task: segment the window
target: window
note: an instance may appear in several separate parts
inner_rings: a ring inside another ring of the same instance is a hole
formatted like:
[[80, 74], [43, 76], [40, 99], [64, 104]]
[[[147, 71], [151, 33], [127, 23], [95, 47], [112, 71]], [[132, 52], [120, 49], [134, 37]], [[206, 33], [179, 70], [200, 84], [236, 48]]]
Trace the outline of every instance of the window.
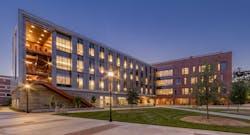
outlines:
[[119, 93], [120, 89], [120, 82], [118, 80], [117, 86], [117, 90]]
[[197, 82], [197, 77], [191, 77], [191, 84], [196, 84]]
[[221, 64], [219, 62], [217, 65], [217, 70], [220, 71], [221, 69]]
[[71, 70], [72, 66], [71, 59], [66, 57], [60, 56], [56, 56], [56, 67], [59, 69], [67, 70]]
[[196, 72], [196, 67], [194, 65], [192, 68], [193, 72]]
[[100, 59], [105, 59], [104, 47], [103, 49], [103, 47], [100, 47], [100, 54], [99, 55]]
[[156, 91], [156, 95], [173, 95], [173, 88], [169, 88], [171, 89], [157, 89]]
[[165, 80], [157, 80], [156, 82], [156, 86], [166, 86], [173, 85], [173, 79], [167, 79]]
[[182, 75], [186, 75], [189, 74], [189, 70], [186, 66], [185, 68], [182, 68]]
[[173, 76], [173, 69], [168, 69], [170, 70], [157, 71], [156, 73], [156, 77], [160, 77]]
[[93, 43], [90, 43], [89, 50], [89, 55], [94, 57], [95, 55], [95, 47]]
[[222, 62], [221, 65], [221, 70], [224, 71], [227, 69], [227, 64], [224, 62]]
[[112, 52], [110, 51], [108, 55], [108, 60], [109, 62], [113, 62]]
[[101, 78], [99, 84], [99, 86], [100, 90], [104, 90], [104, 80], [105, 79]]
[[206, 67], [206, 65], [201, 65], [203, 66], [199, 66], [199, 72], [204, 72]]
[[184, 85], [188, 84], [187, 83], [187, 78], [185, 77], [183, 81], [184, 81]]
[[90, 76], [89, 81], [89, 88], [90, 90], [94, 90], [95, 88], [95, 80], [94, 76]]
[[140, 69], [139, 68], [139, 67], [136, 63], [136, 70]]
[[130, 69], [133, 69], [133, 63], [131, 61], [130, 65]]
[[104, 72], [104, 63], [100, 63], [99, 70], [99, 72], [103, 74]]
[[77, 60], [77, 71], [79, 72], [83, 72], [84, 68], [84, 64], [82, 60]]
[[175, 81], [176, 85], [180, 85], [181, 83], [181, 79], [179, 78], [178, 77]]
[[95, 61], [92, 59], [90, 59], [89, 62], [89, 68], [90, 74], [94, 74], [95, 70]]
[[131, 72], [130, 76], [130, 80], [133, 80], [133, 74]]
[[82, 40], [78, 40], [77, 47], [77, 54], [83, 56], [84, 51], [84, 47], [83, 42]]
[[82, 77], [78, 75], [77, 80], [77, 84], [79, 89], [82, 89], [83, 87], [83, 77]]
[[126, 81], [127, 77], [127, 74], [125, 72], [124, 74], [124, 78]]
[[120, 67], [120, 58], [118, 54], [117, 57], [117, 66]]
[[188, 95], [189, 93], [189, 88], [182, 88], [182, 95]]
[[64, 71], [59, 71], [61, 72], [57, 72], [57, 76], [56, 81], [57, 79], [57, 85], [59, 86], [63, 86], [70, 87], [71, 85], [71, 76], [70, 72]]
[[127, 60], [124, 60], [124, 67], [126, 70], [127, 66]]
[[64, 51], [64, 52], [71, 53], [72, 49], [71, 42], [70, 41], [70, 37], [57, 33], [56, 42], [56, 46], [57, 50]]

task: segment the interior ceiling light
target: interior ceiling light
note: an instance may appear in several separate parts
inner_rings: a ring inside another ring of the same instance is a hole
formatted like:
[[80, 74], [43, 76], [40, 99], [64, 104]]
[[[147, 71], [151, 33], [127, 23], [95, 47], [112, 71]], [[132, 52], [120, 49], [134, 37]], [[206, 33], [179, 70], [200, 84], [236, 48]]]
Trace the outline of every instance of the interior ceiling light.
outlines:
[[28, 34], [28, 38], [29, 37], [32, 35]]
[[35, 28], [35, 26], [33, 25], [30, 26], [33, 28]]
[[47, 30], [42, 30], [46, 33], [47, 33]]
[[44, 34], [41, 34], [42, 37], [44, 37]]
[[40, 43], [38, 40], [37, 43]]
[[28, 31], [31, 33], [34, 31], [30, 30]]
[[42, 38], [39, 38], [39, 40], [42, 40]]

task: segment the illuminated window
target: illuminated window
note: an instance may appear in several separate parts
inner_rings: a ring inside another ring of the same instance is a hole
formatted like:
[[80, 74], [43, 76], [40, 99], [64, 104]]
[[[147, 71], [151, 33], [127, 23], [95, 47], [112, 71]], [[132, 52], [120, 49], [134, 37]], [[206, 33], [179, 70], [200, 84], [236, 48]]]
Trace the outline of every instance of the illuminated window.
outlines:
[[124, 67], [126, 70], [127, 66], [127, 62], [128, 61], [124, 60]]
[[77, 84], [79, 89], [82, 89], [83, 87], [83, 77], [78, 76], [77, 79]]
[[160, 77], [173, 76], [173, 69], [168, 69], [170, 70], [157, 71], [156, 73], [156, 77]]
[[112, 62], [113, 60], [112, 52], [109, 52], [108, 59], [109, 62]]
[[94, 44], [90, 43], [89, 50], [89, 55], [91, 56], [95, 56], [95, 49]]
[[156, 91], [156, 95], [173, 95], [173, 88], [169, 88], [171, 89], [157, 89]]
[[124, 73], [124, 79], [127, 79], [127, 75], [128, 74]]
[[196, 67], [194, 65], [192, 69], [194, 73], [195, 71], [196, 73]]
[[82, 60], [77, 60], [77, 71], [79, 72], [83, 72], [84, 68], [84, 65]]
[[71, 76], [70, 72], [61, 71], [63, 72], [59, 72], [58, 71], [56, 80], [57, 82], [58, 87], [59, 86], [63, 86], [70, 87], [71, 85]]
[[83, 42], [82, 40], [78, 40], [77, 47], [77, 54], [83, 56], [84, 51], [84, 47]]
[[139, 78], [137, 74], [136, 77], [136, 81], [139, 81]]
[[140, 69], [139, 68], [138, 64], [137, 66], [136, 64], [136, 70]]
[[95, 63], [93, 59], [90, 59], [89, 62], [89, 68], [90, 74], [94, 74], [95, 72]]
[[156, 86], [166, 86], [173, 85], [173, 79], [167, 79], [165, 80], [157, 80], [156, 82]]
[[184, 81], [184, 85], [188, 84], [187, 83], [187, 78], [185, 76]]
[[219, 62], [217, 65], [217, 70], [220, 71], [221, 70], [221, 66]]
[[189, 74], [189, 70], [186, 66], [186, 68], [182, 68], [182, 75], [186, 75]]
[[143, 94], [143, 87], [141, 87], [141, 94]]
[[89, 81], [89, 88], [90, 90], [94, 90], [95, 88], [95, 84], [94, 77], [92, 76], [90, 76]]
[[99, 70], [99, 72], [103, 74], [104, 72], [104, 64], [102, 63], [100, 63]]
[[71, 59], [66, 57], [60, 56], [56, 56], [56, 67], [59, 69], [67, 70], [71, 70], [72, 66]]
[[102, 47], [100, 47], [100, 51], [99, 55], [100, 59], [105, 59], [105, 57], [104, 48]]
[[130, 80], [133, 80], [133, 74], [130, 74]]
[[117, 89], [118, 93], [120, 90], [120, 82], [118, 80]]
[[148, 85], [148, 79], [146, 77], [145, 82], [145, 84]]
[[70, 37], [57, 33], [56, 42], [56, 46], [57, 50], [63, 51], [69, 53], [71, 53], [72, 49], [70, 38]]
[[204, 72], [206, 67], [206, 65], [201, 65], [203, 66], [199, 66], [199, 72]]
[[131, 61], [130, 65], [130, 69], [133, 69], [133, 63]]
[[120, 58], [121, 57], [117, 56], [117, 60], [116, 63], [117, 61], [117, 66], [120, 67]]
[[182, 95], [188, 95], [189, 93], [189, 88], [182, 88]]
[[104, 90], [104, 80], [102, 79], [100, 79], [99, 86], [100, 90]]
[[197, 77], [191, 77], [191, 84], [196, 84], [197, 82]]
[[144, 67], [142, 65], [141, 70], [142, 71], [144, 71]]

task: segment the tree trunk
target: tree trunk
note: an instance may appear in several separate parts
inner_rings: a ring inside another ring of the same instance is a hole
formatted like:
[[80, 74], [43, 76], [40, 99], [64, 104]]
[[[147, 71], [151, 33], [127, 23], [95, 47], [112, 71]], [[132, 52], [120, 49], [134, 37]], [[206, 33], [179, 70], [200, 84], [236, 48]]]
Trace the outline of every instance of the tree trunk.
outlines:
[[208, 97], [206, 100], [207, 103], [206, 104], [207, 118], [208, 120], [209, 118], [209, 113], [208, 106], [209, 102], [208, 104]]
[[237, 112], [239, 112], [239, 110], [240, 104], [238, 104], [237, 108]]

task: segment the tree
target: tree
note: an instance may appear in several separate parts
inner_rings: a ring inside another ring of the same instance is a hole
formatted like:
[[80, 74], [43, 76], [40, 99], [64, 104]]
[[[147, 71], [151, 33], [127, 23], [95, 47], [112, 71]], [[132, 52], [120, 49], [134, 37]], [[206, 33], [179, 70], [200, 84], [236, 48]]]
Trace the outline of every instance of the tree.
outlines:
[[81, 97], [76, 96], [76, 97], [73, 98], [73, 102], [76, 108], [79, 108], [81, 103]]
[[223, 86], [222, 81], [218, 78], [214, 69], [215, 66], [212, 64], [206, 64], [202, 66], [201, 66], [199, 70], [199, 73], [197, 73], [197, 79], [195, 84], [193, 85], [193, 89], [191, 93], [191, 97], [195, 98], [197, 106], [207, 105], [206, 106], [206, 115], [208, 120], [209, 118], [209, 111], [208, 107], [210, 103], [219, 99], [220, 97], [220, 91]]
[[245, 103], [247, 99], [248, 88], [249, 90], [247, 83], [246, 83], [243, 81], [238, 81], [240, 82], [236, 82], [232, 83], [232, 90], [230, 94], [230, 98], [231, 102], [238, 105], [237, 110], [238, 113], [239, 111], [239, 109], [240, 105]]
[[94, 96], [92, 96], [91, 101], [91, 103], [96, 103], [96, 97]]
[[128, 104], [130, 104], [132, 108], [134, 106], [132, 105], [137, 105], [139, 101], [140, 97], [139, 99], [139, 95], [137, 91], [133, 90], [129, 90], [127, 93], [127, 98]]

